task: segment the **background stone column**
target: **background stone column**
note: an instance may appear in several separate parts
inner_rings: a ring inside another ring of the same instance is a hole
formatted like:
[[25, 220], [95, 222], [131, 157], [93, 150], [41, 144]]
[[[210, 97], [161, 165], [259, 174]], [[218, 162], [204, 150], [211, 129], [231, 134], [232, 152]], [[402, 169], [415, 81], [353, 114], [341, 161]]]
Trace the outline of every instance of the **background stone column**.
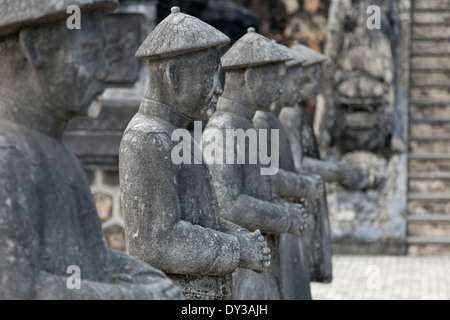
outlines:
[[[334, 253], [393, 254], [402, 254], [406, 252], [407, 177], [408, 159], [407, 161], [409, 59], [410, 25], [410, 1], [379, 0], [370, 1], [332, 0], [329, 14], [327, 38], [325, 53], [328, 57], [324, 72], [324, 93], [316, 111], [316, 128], [319, 132], [322, 155], [333, 160], [346, 162], [351, 168], [369, 170], [370, 187], [364, 191], [351, 191], [334, 184], [329, 184], [328, 199]], [[366, 12], [369, 5], [377, 5], [381, 10], [381, 29], [371, 29], [367, 27], [367, 20], [372, 14]]]

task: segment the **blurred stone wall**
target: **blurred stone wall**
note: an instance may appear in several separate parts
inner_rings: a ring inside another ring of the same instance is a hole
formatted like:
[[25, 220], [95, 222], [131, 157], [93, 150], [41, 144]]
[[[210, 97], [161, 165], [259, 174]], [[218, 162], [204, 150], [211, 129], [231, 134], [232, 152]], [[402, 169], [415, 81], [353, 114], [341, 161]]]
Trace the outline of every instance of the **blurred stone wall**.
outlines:
[[323, 52], [326, 35], [327, 21], [328, 13], [330, 5], [330, 0], [232, 0], [235, 2], [247, 8], [253, 12], [260, 21], [258, 32], [283, 44], [290, 46], [296, 41], [306, 45], [318, 51]]

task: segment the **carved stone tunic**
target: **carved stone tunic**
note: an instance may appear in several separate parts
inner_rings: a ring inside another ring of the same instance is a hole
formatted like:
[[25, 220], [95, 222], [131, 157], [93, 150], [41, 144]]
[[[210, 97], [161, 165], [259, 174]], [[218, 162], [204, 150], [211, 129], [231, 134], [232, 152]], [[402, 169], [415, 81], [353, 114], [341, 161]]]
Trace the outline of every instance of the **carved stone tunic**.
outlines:
[[239, 260], [239, 242], [235, 236], [221, 232], [221, 221], [217, 200], [208, 167], [198, 159], [201, 164], [194, 164], [194, 149], [192, 148], [191, 164], [174, 164], [171, 158], [172, 149], [178, 144], [171, 139], [172, 133], [177, 127], [172, 124], [185, 122], [182, 115], [169, 107], [143, 98], [139, 111], [127, 127], [121, 144], [120, 155], [120, 177], [127, 244], [130, 254], [166, 272], [173, 281], [182, 288], [187, 299], [223, 299], [231, 297], [231, 274], [237, 267]]
[[[288, 231], [289, 221], [283, 218], [282, 205], [278, 203], [271, 190], [270, 176], [261, 175], [259, 164], [249, 164], [248, 157], [245, 164], [237, 164], [235, 153], [235, 164], [214, 164], [210, 165], [212, 175], [219, 202], [222, 217], [235, 223], [251, 231], [261, 230], [270, 248], [272, 257], [270, 267], [261, 274], [239, 268], [233, 275], [233, 299], [280, 299], [284, 298], [281, 275], [279, 249], [280, 234]], [[221, 97], [218, 103], [217, 110], [210, 119], [203, 135], [203, 145], [204, 151], [216, 129], [221, 132], [225, 138], [227, 129], [235, 130], [240, 129], [244, 130], [255, 129], [252, 122], [254, 111], [225, 98]], [[237, 147], [249, 154], [249, 143], [244, 146], [239, 144]]]
[[[280, 237], [280, 249], [281, 269], [284, 291], [287, 299], [292, 300], [298, 300], [311, 299], [309, 280], [309, 265], [306, 245], [314, 241], [308, 237], [321, 237], [315, 233], [311, 232], [307, 229], [314, 226], [314, 220], [311, 225], [311, 220], [315, 219], [309, 211], [310, 215], [308, 221], [308, 227], [301, 239], [289, 234], [282, 234]], [[293, 172], [296, 172], [292, 154], [287, 136], [283, 126], [279, 120], [273, 112], [269, 112], [257, 111], [253, 119], [253, 124], [258, 130], [263, 129], [269, 130], [274, 129], [279, 129], [279, 139], [280, 169]], [[271, 145], [271, 135], [268, 134], [268, 145]], [[301, 199], [285, 199], [290, 200], [299, 203]]]
[[[309, 259], [311, 281], [324, 282], [330, 282], [332, 278], [331, 253], [331, 240], [327, 201], [325, 196], [323, 199], [315, 201], [301, 200], [306, 209], [314, 218], [313, 224], [306, 230], [308, 242], [306, 245], [307, 254]], [[319, 149], [316, 137], [313, 129], [312, 120], [306, 109], [297, 106], [293, 108], [282, 108], [279, 118], [284, 130], [287, 134], [291, 148], [298, 148], [302, 156], [316, 159], [320, 159]], [[291, 169], [301, 168], [301, 158], [294, 158], [295, 166]]]
[[[75, 155], [59, 140], [23, 126], [0, 119], [0, 299], [93, 299], [136, 298], [140, 299], [157, 298], [165, 298], [163, 291], [144, 290], [144, 284], [170, 282], [163, 273], [121, 252], [113, 250], [107, 246], [87, 179]], [[69, 266], [80, 267], [81, 290], [70, 290], [66, 284], [70, 275], [67, 271]], [[133, 290], [132, 285], [143, 285]], [[169, 283], [166, 288], [174, 285]], [[142, 277], [136, 281], [137, 276]]]

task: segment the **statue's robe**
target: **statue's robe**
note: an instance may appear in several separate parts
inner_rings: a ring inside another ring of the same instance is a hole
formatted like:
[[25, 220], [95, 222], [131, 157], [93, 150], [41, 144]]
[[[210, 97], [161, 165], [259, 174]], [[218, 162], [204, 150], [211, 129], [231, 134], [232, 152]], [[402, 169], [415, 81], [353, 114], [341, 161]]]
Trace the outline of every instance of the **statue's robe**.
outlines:
[[[326, 190], [324, 190], [324, 195], [320, 200], [310, 201], [303, 199], [301, 202], [309, 213], [314, 217], [312, 228], [308, 228], [306, 233], [311, 236], [305, 237], [308, 241], [306, 248], [309, 261], [310, 277], [311, 281], [329, 283], [332, 279], [332, 260], [330, 222], [329, 223], [328, 207], [326, 199]], [[320, 159], [319, 146], [314, 132], [312, 119], [305, 108], [298, 106], [291, 108], [282, 108], [279, 117], [281, 123], [287, 136], [291, 150], [290, 155], [292, 156], [289, 170], [301, 170], [301, 162], [303, 157], [315, 159]]]
[[[68, 147], [59, 139], [43, 134], [28, 127], [0, 119], [0, 299], [165, 299], [165, 290], [172, 290], [173, 295], [182, 299], [181, 293], [162, 272], [121, 252], [113, 250], [107, 245], [97, 213], [87, 178], [76, 157]], [[75, 285], [78, 275], [81, 281], [79, 290]], [[75, 269], [68, 268], [75, 265]], [[75, 271], [77, 266], [80, 272]]]
[[[171, 121], [183, 116], [173, 109], [154, 101], [143, 99], [139, 111], [131, 121], [125, 131], [120, 150], [120, 179], [127, 245], [130, 254], [162, 270], [179, 286], [187, 299], [231, 299], [231, 274], [238, 267], [240, 255], [238, 238], [230, 233], [225, 233], [229, 226], [221, 219], [216, 196], [208, 167], [201, 159], [201, 149], [194, 140], [184, 142], [190, 145], [190, 163], [175, 164], [172, 158], [172, 151], [181, 141], [172, 141], [172, 132], [178, 128]], [[200, 152], [195, 153], [197, 147]]]
[[[210, 165], [212, 175], [219, 202], [221, 216], [251, 231], [260, 229], [265, 238], [271, 251], [271, 265], [267, 270], [259, 274], [248, 270], [238, 269], [233, 276], [233, 299], [270, 300], [283, 299], [288, 295], [284, 292], [291, 292], [284, 285], [281, 270], [281, 263], [279, 251], [280, 241], [280, 234], [288, 231], [290, 223], [282, 209], [289, 204], [277, 197], [272, 193], [269, 175], [261, 175], [261, 164], [250, 164], [249, 159], [250, 154], [249, 143], [242, 145], [242, 141], [238, 141], [234, 149], [234, 164], [229, 164], [223, 158], [222, 164], [216, 163]], [[245, 132], [250, 129], [255, 130], [252, 121], [254, 111], [247, 107], [222, 97], [218, 101], [217, 109], [209, 121], [203, 134], [203, 150], [212, 149], [213, 137], [220, 131], [225, 141], [226, 131], [241, 129]], [[244, 150], [247, 157], [244, 165], [237, 163], [237, 150]], [[225, 158], [227, 149], [231, 147], [223, 144], [222, 154]], [[290, 285], [296, 285], [296, 278]]]

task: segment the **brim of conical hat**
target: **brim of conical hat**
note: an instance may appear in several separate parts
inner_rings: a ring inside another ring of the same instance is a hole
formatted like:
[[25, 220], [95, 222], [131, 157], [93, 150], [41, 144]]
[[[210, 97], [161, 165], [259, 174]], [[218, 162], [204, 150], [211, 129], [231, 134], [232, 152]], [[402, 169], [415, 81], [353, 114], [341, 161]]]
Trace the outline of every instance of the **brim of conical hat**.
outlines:
[[280, 46], [291, 53], [294, 59], [289, 61], [286, 61], [286, 67], [288, 68], [292, 68], [296, 66], [303, 65], [307, 60], [305, 57], [296, 51], [281, 44], [277, 44]]
[[301, 44], [296, 44], [290, 49], [293, 51], [302, 56], [305, 60], [306, 61], [302, 64], [304, 67], [323, 62], [323, 61], [327, 60], [327, 57], [319, 52], [313, 49]]
[[94, 11], [98, 11], [106, 15], [113, 12], [118, 7], [118, 0], [41, 0], [37, 1], [21, 0], [0, 0], [0, 37], [2, 37], [14, 34], [24, 27], [54, 22], [66, 19], [73, 13], [67, 13], [68, 6], [75, 5], [80, 8], [81, 13]]
[[239, 39], [223, 56], [221, 61], [223, 70], [229, 70], [260, 66], [268, 64], [285, 62], [295, 59], [289, 51], [290, 50], [284, 48], [265, 37], [255, 32], [249, 32]]
[[231, 42], [230, 38], [215, 28], [195, 17], [179, 12], [171, 14], [159, 24], [156, 27], [144, 41], [136, 52], [136, 57], [151, 60], [171, 57], [215, 47], [220, 48], [227, 45]]

